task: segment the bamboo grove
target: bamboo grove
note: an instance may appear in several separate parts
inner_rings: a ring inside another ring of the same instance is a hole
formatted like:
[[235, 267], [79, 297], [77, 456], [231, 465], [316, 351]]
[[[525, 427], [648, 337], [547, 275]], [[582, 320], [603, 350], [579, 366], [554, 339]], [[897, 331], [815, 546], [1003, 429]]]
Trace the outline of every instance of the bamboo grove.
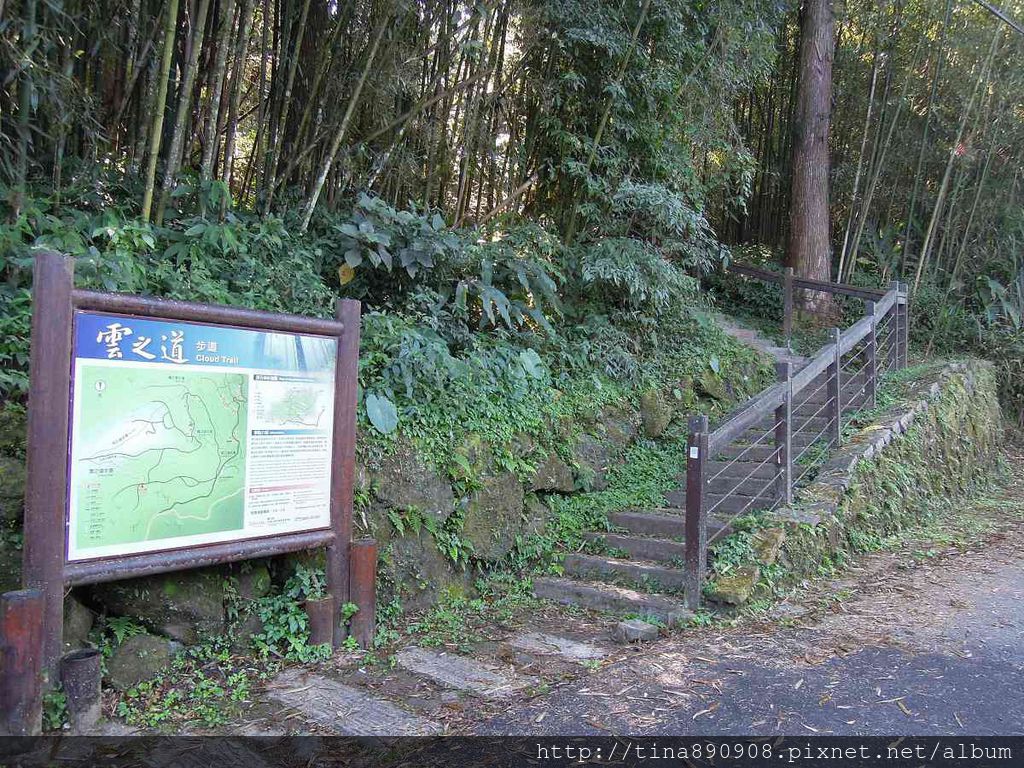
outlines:
[[[610, 238], [639, 240], [686, 269], [711, 264], [733, 246], [781, 264], [789, 241], [790, 184], [800, 75], [800, 5], [790, 0], [364, 0], [3, 0], [0, 5], [0, 173], [13, 221], [27, 196], [43, 194], [59, 203], [64, 189], [98, 173], [121, 179], [118, 202], [142, 222], [158, 227], [198, 201], [202, 216], [222, 220], [229, 209], [264, 218], [283, 217], [294, 232], [316, 229], [318, 217], [347, 208], [363, 193], [398, 209], [440, 213], [447, 228], [483, 231], [499, 222], [536, 221], [567, 246]], [[1007, 0], [1000, 10], [977, 0], [849, 0], [828, 4], [835, 18], [830, 181], [831, 278], [876, 281], [901, 277], [980, 321], [1021, 327], [1024, 296], [1020, 194], [1024, 124], [1021, 66], [1024, 38], [1012, 19], [1024, 18], [1024, 2]]]

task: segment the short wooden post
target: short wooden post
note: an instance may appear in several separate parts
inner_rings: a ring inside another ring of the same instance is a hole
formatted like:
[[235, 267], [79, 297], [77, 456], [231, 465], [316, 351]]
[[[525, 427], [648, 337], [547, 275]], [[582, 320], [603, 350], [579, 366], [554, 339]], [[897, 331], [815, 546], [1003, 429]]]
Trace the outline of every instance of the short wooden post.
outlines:
[[31, 336], [27, 466], [23, 563], [23, 587], [41, 589], [44, 602], [42, 661], [46, 687], [55, 687], [59, 676], [59, 662], [62, 650], [64, 575], [69, 419], [73, 311], [72, 307], [73, 259], [54, 252], [38, 252], [35, 257], [33, 277], [33, 308]]
[[783, 403], [775, 410], [775, 436], [776, 460], [778, 471], [778, 476], [776, 485], [778, 498], [786, 505], [792, 504], [792, 451], [791, 440], [792, 418], [792, 364], [788, 361], [783, 361], [776, 364], [777, 381], [786, 385]]
[[101, 653], [98, 649], [88, 648], [73, 651], [65, 655], [61, 661], [61, 684], [66, 697], [68, 716], [73, 734], [81, 735], [87, 734], [96, 726], [101, 716]]
[[877, 320], [875, 314], [875, 302], [868, 299], [865, 303], [866, 316], [871, 318], [870, 329], [865, 339], [865, 364], [864, 368], [866, 377], [865, 392], [866, 406], [874, 409], [877, 399]]
[[698, 415], [690, 419], [687, 460], [686, 505], [684, 524], [685, 543], [684, 548], [685, 570], [685, 598], [687, 606], [692, 610], [698, 609], [701, 603], [706, 564], [707, 536], [706, 516], [704, 506], [705, 470], [709, 448], [708, 416]]
[[787, 349], [792, 350], [792, 336], [793, 324], [794, 302], [793, 288], [794, 270], [792, 267], [786, 267], [784, 271], [783, 291], [784, 295], [784, 333]]
[[332, 595], [318, 599], [310, 599], [306, 601], [304, 607], [309, 624], [310, 645], [323, 645], [328, 644], [334, 647], [334, 638], [341, 630], [335, 626], [337, 614], [336, 598]]
[[44, 636], [46, 601], [44, 592], [37, 588], [4, 593], [0, 599], [0, 735], [15, 736], [32, 736], [41, 734], [42, 714], [43, 666], [46, 652]]
[[830, 418], [830, 435], [836, 446], [841, 443], [842, 411], [841, 353], [840, 340], [840, 332], [838, 328], [831, 328], [830, 333], [830, 338], [833, 349], [833, 361], [827, 369], [828, 381], [827, 391], [829, 406], [828, 411]]
[[376, 540], [370, 539], [361, 539], [352, 542], [350, 562], [351, 574], [350, 578], [352, 602], [358, 609], [350, 620], [350, 634], [354, 637], [361, 648], [367, 649], [371, 647], [376, 631], [375, 621], [376, 603], [376, 576], [378, 553]]
[[908, 364], [910, 314], [909, 312], [909, 283], [900, 283], [900, 291], [897, 298], [896, 313], [899, 318], [899, 340], [898, 347], [900, 351], [898, 358], [898, 368], [906, 368]]

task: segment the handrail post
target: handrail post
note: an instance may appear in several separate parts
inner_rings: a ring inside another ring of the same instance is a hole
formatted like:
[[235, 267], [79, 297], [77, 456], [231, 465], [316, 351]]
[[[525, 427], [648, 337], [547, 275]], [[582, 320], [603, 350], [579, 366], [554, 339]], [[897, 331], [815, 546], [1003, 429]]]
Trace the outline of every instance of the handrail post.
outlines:
[[786, 267], [784, 271], [783, 291], [784, 295], [784, 333], [787, 350], [792, 351], [792, 338], [793, 322], [794, 300], [793, 289], [794, 269], [791, 267]]
[[897, 281], [892, 281], [889, 285], [889, 291], [896, 291], [896, 301], [891, 308], [890, 339], [889, 348], [887, 351], [889, 367], [894, 371], [899, 369], [900, 365], [900, 357], [899, 348], [901, 339], [899, 303], [899, 295], [901, 283]]
[[897, 358], [897, 368], [906, 368], [908, 364], [909, 332], [910, 319], [909, 314], [909, 283], [900, 283], [899, 293], [897, 295], [896, 314], [899, 319], [899, 337], [897, 346], [900, 351]]
[[841, 397], [842, 393], [841, 376], [841, 357], [840, 332], [838, 328], [831, 328], [830, 337], [833, 348], [833, 361], [828, 368], [828, 385], [827, 389], [829, 406], [828, 410], [830, 418], [831, 438], [838, 447], [841, 441], [841, 426], [842, 408]]
[[792, 451], [791, 440], [792, 418], [792, 399], [793, 395], [792, 380], [792, 364], [788, 361], [781, 361], [776, 364], [777, 381], [786, 384], [783, 402], [775, 411], [775, 437], [777, 476], [776, 491], [779, 498], [786, 506], [792, 503]]
[[877, 319], [875, 315], [876, 302], [868, 300], [865, 304], [866, 315], [871, 318], [870, 329], [865, 340], [865, 373], [866, 377], [865, 390], [867, 408], [874, 408], [877, 400], [877, 380], [878, 376], [877, 363]]
[[706, 566], [707, 529], [704, 505], [705, 471], [709, 446], [708, 420], [706, 414], [690, 418], [687, 461], [686, 506], [684, 522], [685, 543], [684, 547], [685, 563], [685, 600], [688, 608], [695, 610], [700, 607]]

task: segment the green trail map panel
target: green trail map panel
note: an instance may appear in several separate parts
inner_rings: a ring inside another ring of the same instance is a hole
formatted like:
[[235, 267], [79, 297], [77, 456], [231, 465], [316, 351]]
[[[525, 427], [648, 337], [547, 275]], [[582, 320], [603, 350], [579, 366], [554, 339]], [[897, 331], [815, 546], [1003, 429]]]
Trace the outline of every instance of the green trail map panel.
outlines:
[[243, 527], [247, 378], [244, 374], [84, 365], [75, 381], [76, 397], [81, 403], [75, 428], [76, 546], [81, 550], [118, 545], [128, 545], [176, 537], [239, 530]]

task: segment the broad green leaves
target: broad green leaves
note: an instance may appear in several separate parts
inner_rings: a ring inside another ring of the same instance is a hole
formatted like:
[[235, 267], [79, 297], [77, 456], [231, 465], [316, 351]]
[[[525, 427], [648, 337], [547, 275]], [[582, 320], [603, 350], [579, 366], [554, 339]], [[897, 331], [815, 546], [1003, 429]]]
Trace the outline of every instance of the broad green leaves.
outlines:
[[365, 403], [368, 419], [377, 431], [385, 435], [393, 432], [398, 427], [398, 416], [397, 409], [394, 403], [384, 395], [380, 395], [371, 392], [366, 395]]

